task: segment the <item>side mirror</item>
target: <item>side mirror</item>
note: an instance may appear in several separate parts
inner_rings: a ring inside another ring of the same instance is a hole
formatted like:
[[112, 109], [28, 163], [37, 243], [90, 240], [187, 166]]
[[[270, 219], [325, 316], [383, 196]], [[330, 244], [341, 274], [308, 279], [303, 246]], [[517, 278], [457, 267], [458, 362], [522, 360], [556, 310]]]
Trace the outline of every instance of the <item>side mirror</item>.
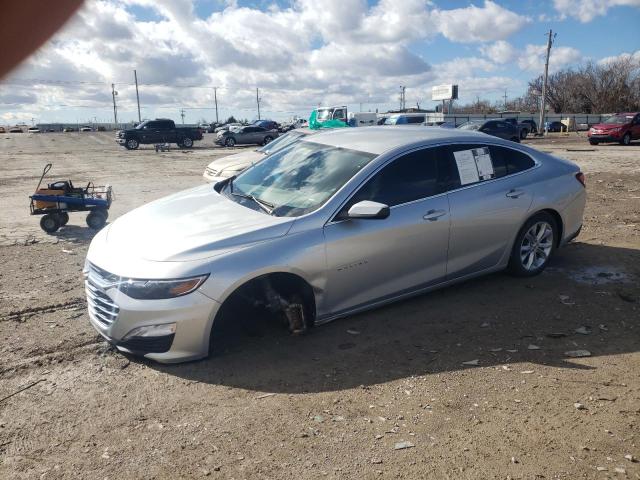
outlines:
[[390, 207], [384, 204], [372, 201], [364, 200], [353, 205], [347, 212], [347, 218], [354, 219], [386, 219], [390, 214]]

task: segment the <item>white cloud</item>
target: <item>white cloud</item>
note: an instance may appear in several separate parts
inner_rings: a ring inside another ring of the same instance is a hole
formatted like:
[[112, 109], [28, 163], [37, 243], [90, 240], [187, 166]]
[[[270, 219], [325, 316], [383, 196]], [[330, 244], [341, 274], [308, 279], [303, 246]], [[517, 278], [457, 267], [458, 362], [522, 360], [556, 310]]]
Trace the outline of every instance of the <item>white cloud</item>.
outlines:
[[[517, 63], [520, 69], [542, 74], [546, 53], [546, 45], [537, 45], [527, 44]], [[558, 46], [554, 46], [551, 51], [549, 63], [549, 71], [554, 72], [583, 60], [584, 58], [580, 51], [572, 47]]]
[[[286, 7], [271, 6], [266, 9], [239, 7], [235, 1], [219, 2], [221, 9], [202, 19], [195, 14], [192, 0], [88, 0], [73, 21], [46, 46], [13, 74], [11, 78], [63, 80], [54, 85], [31, 82], [26, 84], [33, 96], [21, 103], [24, 111], [38, 109], [50, 115], [78, 115], [78, 110], [71, 114], [69, 105], [96, 108], [106, 117], [110, 116], [111, 82], [117, 84], [119, 108], [127, 120], [136, 117], [133, 69], [138, 71], [143, 116], [155, 116], [184, 107], [213, 107], [213, 86], [217, 86], [222, 116], [231, 113], [252, 117], [255, 106], [255, 87], [260, 86], [264, 110], [273, 117], [286, 116], [290, 112], [306, 112], [319, 103], [367, 103], [395, 107], [399, 84], [408, 86], [408, 98], [425, 101], [431, 84], [455, 80], [471, 89], [475, 86], [503, 88], [509, 80], [494, 73], [513, 53], [514, 48], [504, 40], [531, 20], [488, 0], [480, 5], [448, 10], [434, 6], [429, 0], [380, 0], [372, 6], [365, 0], [294, 0]], [[414, 52], [415, 42], [429, 42], [440, 34], [453, 43], [496, 42], [489, 46], [480, 46], [485, 58], [460, 56], [433, 66], [427, 51], [422, 57]], [[153, 18], [143, 21], [132, 14], [132, 6], [141, 6], [154, 12]], [[208, 87], [202, 89], [170, 87], [162, 84]], [[8, 86], [0, 86], [0, 96], [10, 93]], [[211, 117], [212, 110], [192, 113]], [[9, 109], [0, 103], [0, 112]]]
[[468, 43], [494, 41], [506, 38], [520, 29], [531, 20], [527, 17], [519, 15], [489, 0], [486, 0], [483, 8], [472, 5], [468, 7], [448, 10], [434, 10], [432, 16], [440, 31], [450, 41]]
[[640, 0], [554, 0], [554, 8], [559, 13], [561, 18], [572, 17], [577, 19], [584, 24], [591, 21], [598, 16], [604, 16], [611, 7], [621, 6], [640, 7]]
[[621, 60], [625, 60], [629, 59], [636, 62], [640, 63], [640, 49], [632, 53], [625, 52], [615, 56], [611, 56], [600, 59], [597, 63], [602, 65], [610, 63], [616, 61]]
[[503, 40], [500, 40], [492, 44], [481, 46], [480, 50], [483, 55], [496, 63], [501, 64], [509, 63], [515, 60], [520, 54], [520, 52], [508, 42]]

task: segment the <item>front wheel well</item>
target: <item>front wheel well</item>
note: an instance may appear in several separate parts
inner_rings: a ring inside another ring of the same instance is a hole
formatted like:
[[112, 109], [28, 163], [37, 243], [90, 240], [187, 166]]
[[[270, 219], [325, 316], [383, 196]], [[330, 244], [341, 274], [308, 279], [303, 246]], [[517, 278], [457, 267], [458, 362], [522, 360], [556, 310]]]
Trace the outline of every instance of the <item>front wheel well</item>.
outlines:
[[287, 305], [301, 305], [307, 327], [313, 326], [316, 314], [316, 306], [314, 290], [308, 282], [298, 275], [286, 272], [274, 272], [256, 277], [247, 281], [235, 289], [223, 302], [214, 318], [210, 340], [210, 350], [214, 349], [214, 343], [218, 345], [226, 340], [222, 337], [246, 333], [250, 334], [262, 331], [270, 320], [282, 326], [288, 325], [285, 310]]

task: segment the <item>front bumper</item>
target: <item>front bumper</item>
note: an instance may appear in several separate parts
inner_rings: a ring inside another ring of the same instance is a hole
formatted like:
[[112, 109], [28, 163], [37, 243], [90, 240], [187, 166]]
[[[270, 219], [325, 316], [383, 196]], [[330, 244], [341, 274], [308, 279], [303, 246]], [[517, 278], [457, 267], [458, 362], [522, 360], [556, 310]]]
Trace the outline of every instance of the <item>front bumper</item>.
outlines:
[[615, 136], [607, 134], [591, 134], [587, 137], [591, 140], [595, 140], [601, 142], [620, 142], [622, 138], [622, 136]]
[[126, 139], [124, 138], [116, 137], [115, 139], [116, 143], [121, 144], [119, 145], [124, 145], [126, 143]]
[[[193, 360], [206, 357], [209, 352], [209, 342], [211, 327], [220, 304], [198, 291], [179, 297], [160, 300], [137, 300], [125, 295], [103, 278], [90, 267], [85, 276], [85, 289], [87, 296], [89, 318], [92, 325], [104, 338], [122, 351], [143, 356], [162, 363], [172, 363]], [[138, 327], [169, 324], [176, 324], [175, 334], [152, 337], [126, 337], [131, 332]]]

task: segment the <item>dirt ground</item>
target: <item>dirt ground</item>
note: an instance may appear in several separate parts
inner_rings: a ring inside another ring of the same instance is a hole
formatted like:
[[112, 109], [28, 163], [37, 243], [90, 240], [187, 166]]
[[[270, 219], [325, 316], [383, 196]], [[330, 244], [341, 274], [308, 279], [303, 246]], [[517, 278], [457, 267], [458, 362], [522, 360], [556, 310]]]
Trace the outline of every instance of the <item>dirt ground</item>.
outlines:
[[[235, 479], [366, 478], [519, 479], [640, 478], [640, 234], [640, 143], [627, 147], [608, 145], [592, 147], [578, 134], [530, 141], [535, 147], [578, 162], [588, 178], [588, 200], [583, 231], [577, 240], [558, 252], [545, 274], [526, 280], [496, 274], [323, 326], [298, 339], [278, 330], [243, 338], [208, 360], [166, 367], [113, 351], [89, 326], [80, 269], [92, 235], [81, 213], [71, 214], [70, 224], [53, 237], [43, 233], [27, 206], [45, 162], [54, 162], [51, 178], [113, 185], [117, 195], [110, 220], [139, 205], [174, 191], [200, 184], [205, 164], [230, 150], [214, 147], [210, 134], [195, 150], [157, 153], [148, 147], [130, 153], [115, 144], [112, 133], [0, 135], [0, 445], [0, 478], [133, 478], [216, 478]], [[589, 357], [571, 359], [565, 352], [588, 349]]]

